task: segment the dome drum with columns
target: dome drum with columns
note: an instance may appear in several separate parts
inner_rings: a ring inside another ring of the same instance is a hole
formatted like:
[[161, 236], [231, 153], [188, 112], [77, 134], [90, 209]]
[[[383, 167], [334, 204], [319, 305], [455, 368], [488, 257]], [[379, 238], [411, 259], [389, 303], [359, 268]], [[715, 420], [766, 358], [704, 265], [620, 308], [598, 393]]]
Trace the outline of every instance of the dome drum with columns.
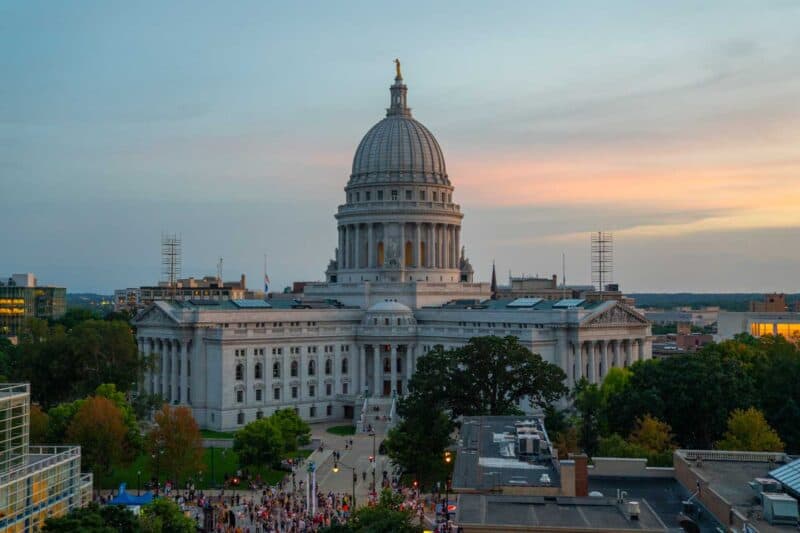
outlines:
[[433, 134], [412, 116], [407, 104], [407, 87], [403, 82], [398, 63], [397, 75], [390, 89], [391, 98], [386, 117], [370, 129], [361, 141], [355, 153], [350, 179], [345, 189], [347, 203], [340, 205], [336, 216], [338, 223], [338, 245], [335, 258], [326, 272], [329, 282], [472, 282], [472, 270], [465, 258], [460, 244], [462, 215], [459, 206], [453, 202], [453, 188], [447, 175], [443, 153]]

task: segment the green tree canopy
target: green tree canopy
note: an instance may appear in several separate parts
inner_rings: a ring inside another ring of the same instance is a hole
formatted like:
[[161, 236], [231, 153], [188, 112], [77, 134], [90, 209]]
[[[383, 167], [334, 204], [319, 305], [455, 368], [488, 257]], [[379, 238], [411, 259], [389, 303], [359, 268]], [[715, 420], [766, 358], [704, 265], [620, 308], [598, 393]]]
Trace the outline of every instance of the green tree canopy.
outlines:
[[277, 428], [280, 430], [284, 443], [284, 451], [294, 451], [299, 446], [307, 445], [310, 441], [311, 432], [310, 427], [292, 408], [285, 408], [277, 411], [269, 417]]
[[520, 344], [516, 337], [485, 336], [473, 338], [464, 346], [444, 351], [440, 345], [419, 359], [416, 372], [409, 385], [409, 397], [415, 402], [444, 408], [454, 419], [462, 416], [519, 414], [518, 404], [526, 399], [533, 405], [542, 407], [553, 402], [566, 394], [567, 390], [563, 383], [567, 376], [560, 368], [547, 362]]
[[784, 450], [784, 445], [776, 431], [770, 427], [761, 411], [751, 407], [745, 410], [738, 409], [733, 411], [728, 420], [727, 430], [721, 440], [716, 443], [716, 448], [723, 450], [773, 452], [780, 452]]
[[101, 506], [92, 501], [87, 507], [73, 509], [66, 516], [57, 518], [47, 518], [42, 533], [139, 533], [141, 529], [139, 522], [135, 515], [124, 507], [108, 505]]
[[247, 466], [272, 466], [278, 463], [285, 448], [284, 434], [273, 417], [259, 419], [249, 423], [235, 433], [233, 447], [234, 451], [238, 454], [240, 463]]
[[181, 406], [172, 408], [165, 403], [154, 417], [155, 424], [147, 436], [147, 443], [151, 458], [154, 462], [158, 462], [157, 469], [170, 474], [174, 480], [184, 480], [205, 469], [204, 452], [200, 430], [189, 408]]
[[432, 410], [428, 407], [419, 405], [413, 406], [405, 405], [403, 409], [404, 417], [395, 428], [391, 429], [385, 442], [387, 453], [393, 462], [401, 466], [405, 472], [411, 473], [423, 488], [429, 488], [437, 481], [445, 481], [451, 466], [444, 463], [444, 451], [452, 442], [451, 434], [456, 426], [442, 410]]
[[195, 533], [197, 529], [195, 522], [190, 518], [185, 515], [174, 501], [170, 499], [158, 499], [143, 507], [140, 519], [141, 529], [143, 533]]

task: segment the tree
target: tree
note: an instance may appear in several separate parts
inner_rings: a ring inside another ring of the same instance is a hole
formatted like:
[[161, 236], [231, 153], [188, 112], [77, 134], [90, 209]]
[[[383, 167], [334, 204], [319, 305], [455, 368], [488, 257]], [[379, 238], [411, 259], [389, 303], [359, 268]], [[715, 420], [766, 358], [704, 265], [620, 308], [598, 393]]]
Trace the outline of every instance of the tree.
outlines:
[[270, 418], [282, 434], [284, 443], [284, 451], [294, 451], [299, 446], [307, 445], [310, 441], [310, 427], [292, 408], [284, 408], [276, 411]]
[[67, 428], [67, 440], [81, 445], [82, 451], [82, 462], [86, 467], [99, 475], [107, 475], [110, 471], [111, 466], [119, 461], [123, 456], [123, 450], [127, 433], [122, 412], [114, 403], [104, 397], [91, 397], [84, 401]]
[[279, 462], [282, 452], [285, 448], [284, 436], [274, 417], [259, 419], [249, 423], [235, 433], [233, 450], [238, 454], [240, 464], [258, 467], [272, 466]]
[[341, 524], [322, 529], [321, 533], [342, 533], [347, 532], [380, 533], [422, 533], [423, 527], [414, 524], [414, 515], [412, 511], [401, 508], [402, 497], [397, 497], [388, 490], [384, 490], [381, 494], [377, 505], [362, 507], [355, 511], [350, 521], [346, 524]]
[[599, 387], [595, 383], [590, 384], [584, 377], [575, 385], [574, 396], [574, 406], [579, 411], [580, 423], [579, 442], [585, 453], [591, 457], [597, 454], [600, 436], [604, 429], [602, 422], [603, 411], [605, 403]]
[[47, 414], [43, 411], [39, 405], [31, 403], [30, 408], [29, 431], [29, 439], [31, 444], [44, 444], [48, 442], [48, 432], [49, 418]]
[[172, 408], [166, 404], [155, 415], [154, 420], [155, 424], [147, 436], [147, 444], [151, 459], [158, 462], [154, 469], [169, 473], [175, 481], [187, 478], [205, 469], [204, 452], [200, 430], [189, 409], [182, 406]]
[[636, 426], [629, 437], [629, 442], [638, 446], [651, 453], [658, 453], [671, 452], [675, 447], [671, 430], [669, 425], [648, 414], [637, 420]]
[[762, 412], [752, 407], [745, 410], [738, 409], [733, 411], [728, 420], [727, 430], [721, 440], [716, 443], [716, 448], [723, 450], [748, 451], [779, 452], [784, 451], [784, 445], [775, 430], [769, 426]]
[[444, 451], [451, 443], [454, 424], [442, 410], [431, 411], [431, 409], [424, 406], [411, 407], [407, 405], [403, 407], [404, 417], [397, 426], [389, 431], [385, 444], [387, 453], [393, 462], [401, 466], [405, 472], [413, 474], [422, 487], [430, 487], [437, 481], [445, 481], [450, 466], [444, 462]]
[[526, 400], [532, 405], [542, 407], [555, 401], [568, 391], [563, 382], [566, 376], [560, 368], [547, 362], [520, 344], [516, 337], [473, 337], [465, 346], [448, 350], [438, 346], [419, 359], [417, 369], [409, 385], [409, 396], [418, 404], [444, 408], [454, 420], [461, 416], [498, 415], [519, 414], [519, 402]]
[[580, 453], [580, 435], [577, 426], [570, 426], [555, 434], [553, 441], [553, 445], [557, 450], [559, 459], [567, 459], [570, 453]]
[[175, 533], [195, 533], [197, 528], [195, 522], [184, 514], [175, 502], [169, 499], [158, 499], [143, 507], [140, 522], [142, 527], [142, 531], [146, 533], [160, 533], [164, 532]]
[[139, 522], [135, 515], [124, 507], [108, 505], [101, 506], [92, 501], [87, 507], [73, 509], [67, 515], [57, 518], [47, 518], [42, 532], [47, 533], [71, 533], [75, 532], [88, 533], [139, 533], [141, 529]]

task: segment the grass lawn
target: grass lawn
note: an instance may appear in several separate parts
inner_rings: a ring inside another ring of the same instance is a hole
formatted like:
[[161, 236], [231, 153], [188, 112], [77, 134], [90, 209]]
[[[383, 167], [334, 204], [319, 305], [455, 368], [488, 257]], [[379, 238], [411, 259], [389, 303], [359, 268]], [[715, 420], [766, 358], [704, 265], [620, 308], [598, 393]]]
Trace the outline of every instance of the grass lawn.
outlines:
[[[205, 470], [203, 474], [193, 479], [196, 487], [205, 489], [221, 485], [224, 479], [224, 475], [233, 476], [239, 470], [238, 457], [232, 449], [207, 448], [204, 455], [205, 465]], [[151, 473], [149, 457], [145, 454], [140, 454], [131, 465], [124, 467], [116, 467], [110, 476], [103, 477], [95, 476], [95, 486], [104, 490], [117, 489], [120, 483], [125, 482], [129, 491], [134, 492], [137, 488], [137, 472], [141, 472], [141, 484], [155, 476], [155, 470]], [[287, 472], [277, 470], [260, 468], [249, 470], [261, 475], [262, 479], [271, 484], [277, 483]], [[313, 450], [303, 449], [283, 454], [283, 458], [308, 457]], [[160, 469], [159, 476], [163, 484], [168, 475], [163, 465]], [[212, 472], [214, 481], [212, 485]], [[184, 480], [180, 480], [182, 484]]]
[[199, 431], [204, 439], [234, 439], [234, 432], [223, 432], [211, 430], [203, 429]]
[[326, 430], [329, 433], [337, 435], [342, 436], [354, 435], [356, 430], [355, 425], [344, 425], [340, 426], [335, 426], [331, 427]]

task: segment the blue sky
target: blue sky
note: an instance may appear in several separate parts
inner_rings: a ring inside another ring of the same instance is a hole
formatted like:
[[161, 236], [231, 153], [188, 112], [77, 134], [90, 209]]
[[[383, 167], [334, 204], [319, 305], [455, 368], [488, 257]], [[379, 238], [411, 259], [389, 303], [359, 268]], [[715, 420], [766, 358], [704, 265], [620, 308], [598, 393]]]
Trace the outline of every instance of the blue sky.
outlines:
[[255, 287], [267, 252], [274, 287], [299, 279], [320, 279], [337, 241], [333, 213], [342, 201], [353, 153], [362, 135], [384, 115], [395, 57], [401, 58], [413, 113], [438, 136], [465, 220], [462, 240], [481, 280], [488, 280], [492, 258], [501, 272], [560, 274], [562, 250], [567, 256], [567, 282], [588, 282], [588, 232], [601, 229], [616, 231], [615, 279], [628, 291], [798, 291], [800, 171], [800, 3], [794, 1], [726, 2], [229, 2], [25, 2], [0, 2], [0, 190], [0, 274], [34, 270], [42, 281], [66, 286], [73, 291], [99, 291], [154, 282], [159, 278], [159, 239], [163, 230], [183, 234], [185, 275], [213, 274], [218, 257], [224, 257], [226, 279], [246, 273]]

